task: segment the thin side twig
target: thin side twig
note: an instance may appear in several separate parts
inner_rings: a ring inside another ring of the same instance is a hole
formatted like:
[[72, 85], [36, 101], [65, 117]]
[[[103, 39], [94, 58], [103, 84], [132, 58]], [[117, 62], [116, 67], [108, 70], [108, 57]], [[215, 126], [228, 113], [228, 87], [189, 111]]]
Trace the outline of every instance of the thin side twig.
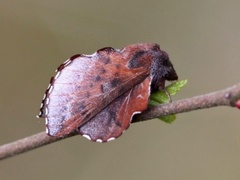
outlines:
[[[210, 93], [204, 95], [196, 96], [191, 98], [180, 100], [165, 104], [149, 108], [146, 111], [139, 115], [134, 116], [132, 123], [149, 120], [157, 117], [186, 112], [192, 111], [194, 110], [208, 108], [218, 106], [235, 106], [235, 102], [240, 98], [240, 83], [231, 87], [227, 88], [223, 90]], [[0, 146], [0, 160], [5, 159], [12, 156], [26, 152], [40, 147], [66, 138], [74, 136], [78, 133], [74, 132], [64, 137], [58, 138], [48, 136], [45, 132], [42, 132], [22, 139]]]

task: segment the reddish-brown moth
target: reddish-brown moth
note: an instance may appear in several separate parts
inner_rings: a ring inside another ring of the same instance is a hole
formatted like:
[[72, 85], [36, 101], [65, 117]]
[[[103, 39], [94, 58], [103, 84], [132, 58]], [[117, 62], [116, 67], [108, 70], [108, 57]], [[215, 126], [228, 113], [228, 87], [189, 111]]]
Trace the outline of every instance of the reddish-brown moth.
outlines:
[[161, 50], [158, 44], [134, 44], [126, 47], [120, 50], [107, 47], [99, 50], [91, 55], [80, 54], [73, 56], [57, 68], [57, 72], [56, 76], [51, 78], [50, 84], [42, 101], [40, 112], [38, 116], [46, 119], [46, 125], [47, 133], [51, 136], [61, 137], [75, 131], [90, 140], [98, 142], [106, 142], [114, 139], [118, 137], [129, 127], [133, 115], [140, 113], [146, 109], [148, 104], [148, 99], [151, 92], [159, 89], [164, 89], [166, 80], [172, 81], [179, 79], [168, 57], [167, 53]]

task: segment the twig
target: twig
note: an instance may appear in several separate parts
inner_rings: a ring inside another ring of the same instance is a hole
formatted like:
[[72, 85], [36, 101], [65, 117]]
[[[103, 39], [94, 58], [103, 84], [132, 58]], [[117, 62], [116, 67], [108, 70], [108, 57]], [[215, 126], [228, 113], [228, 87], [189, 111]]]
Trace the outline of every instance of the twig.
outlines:
[[133, 122], [143, 121], [162, 116], [187, 112], [199, 109], [203, 109], [218, 106], [229, 106], [236, 107], [235, 103], [239, 98], [240, 100], [240, 83], [231, 87], [224, 89], [220, 91], [217, 91], [203, 95], [196, 96], [194, 97], [181, 100], [175, 101], [171, 103], [161, 105], [149, 108], [143, 113], [139, 115], [136, 115], [132, 121]]
[[[236, 101], [240, 99], [240, 84], [238, 84], [220, 91], [213, 92], [208, 94], [197, 96], [191, 98], [180, 100], [165, 104], [149, 108], [143, 113], [139, 115], [134, 116], [132, 123], [142, 121], [149, 120], [157, 117], [186, 112], [192, 111], [194, 110], [208, 108], [218, 106], [235, 106]], [[12, 156], [26, 152], [37, 148], [63, 139], [74, 136], [78, 133], [75, 132], [64, 137], [56, 138], [48, 136], [45, 132], [42, 132], [37, 134], [21, 139], [11, 143], [0, 146], [0, 160], [5, 159]]]

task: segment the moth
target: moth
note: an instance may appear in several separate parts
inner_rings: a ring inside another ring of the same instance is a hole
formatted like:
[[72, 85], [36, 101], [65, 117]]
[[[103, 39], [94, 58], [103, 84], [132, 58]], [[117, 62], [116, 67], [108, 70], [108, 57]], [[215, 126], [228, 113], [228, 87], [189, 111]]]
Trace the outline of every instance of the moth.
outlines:
[[84, 137], [92, 141], [99, 142], [107, 142], [115, 139], [121, 135], [129, 126], [134, 115], [142, 112], [147, 109], [150, 93], [159, 89], [165, 90], [165, 80], [172, 81], [178, 79], [175, 69], [170, 61], [167, 53], [161, 50], [159, 44], [149, 43], [142, 43], [127, 46], [122, 49], [114, 49], [111, 47], [107, 47], [100, 49], [91, 55], [78, 54], [73, 56], [58, 67], [56, 71], [56, 76], [51, 78], [50, 83], [46, 91], [43, 99], [38, 117], [45, 118], [46, 122], [46, 131], [49, 136], [61, 137], [76, 131]]

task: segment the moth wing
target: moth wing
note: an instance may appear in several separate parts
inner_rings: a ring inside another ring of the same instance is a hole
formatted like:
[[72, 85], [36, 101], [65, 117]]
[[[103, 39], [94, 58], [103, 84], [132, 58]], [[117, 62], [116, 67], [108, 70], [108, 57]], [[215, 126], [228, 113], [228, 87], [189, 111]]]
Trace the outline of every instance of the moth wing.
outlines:
[[78, 129], [79, 133], [90, 140], [100, 142], [106, 142], [114, 139], [120, 136], [129, 126], [132, 118], [134, 114], [140, 113], [147, 108], [148, 100], [150, 92], [150, 88], [151, 78], [147, 77], [143, 82], [137, 85], [116, 99], [90, 120]]
[[137, 84], [141, 82], [149, 75], [148, 68], [138, 67], [140, 68], [129, 68], [127, 65], [130, 59], [122, 56], [123, 52], [119, 50], [115, 50], [111, 48], [106, 48], [98, 51], [92, 55], [78, 55], [71, 58], [60, 66], [57, 70], [57, 75], [51, 79], [50, 85], [45, 94], [39, 116], [45, 118], [46, 122], [46, 130], [49, 135], [58, 137], [63, 136], [72, 132], [85, 123], [103, 109], [111, 102]]

